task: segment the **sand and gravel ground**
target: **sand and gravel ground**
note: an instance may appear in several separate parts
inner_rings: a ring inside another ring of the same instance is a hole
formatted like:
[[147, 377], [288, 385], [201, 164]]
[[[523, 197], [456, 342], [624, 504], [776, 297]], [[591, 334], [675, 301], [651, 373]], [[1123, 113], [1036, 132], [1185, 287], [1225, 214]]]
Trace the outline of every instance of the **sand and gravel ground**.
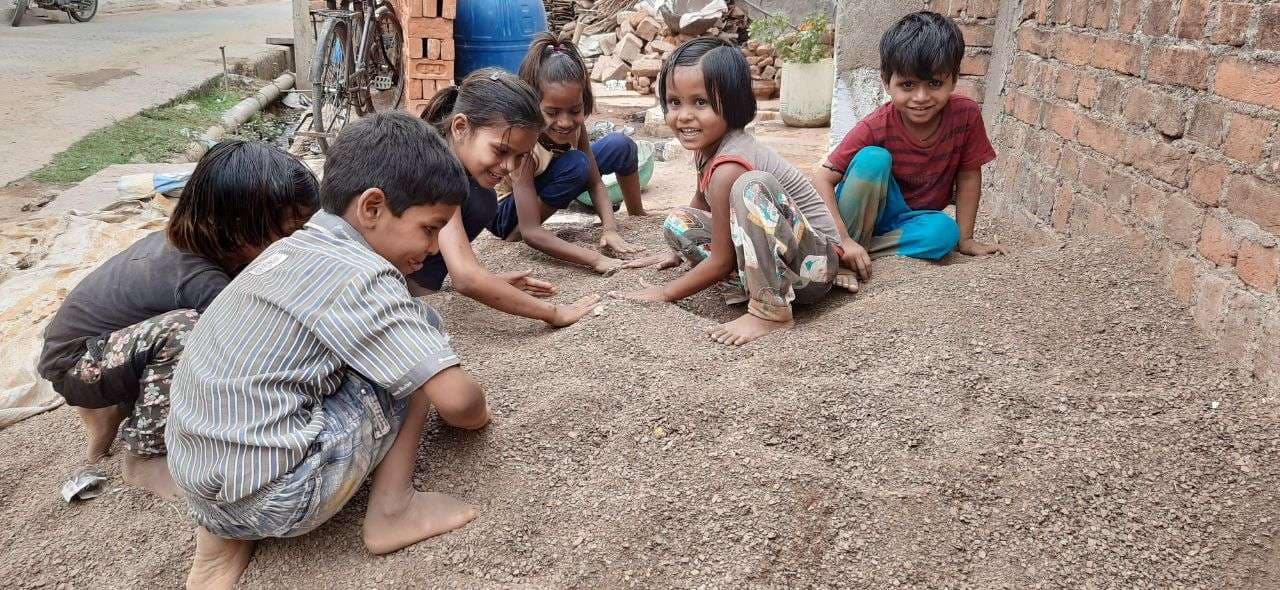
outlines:
[[[997, 234], [1015, 253], [1001, 258], [952, 257], [938, 265], [896, 258], [876, 262], [875, 276], [858, 296], [838, 293], [798, 314], [796, 328], [734, 350], [703, 338], [702, 327], [740, 313], [703, 294], [674, 306], [607, 301], [599, 314], [562, 330], [498, 314], [448, 291], [433, 296], [462, 358], [488, 390], [496, 420], [482, 433], [459, 432], [433, 423], [421, 449], [419, 486], [454, 494], [478, 506], [480, 518], [461, 530], [385, 557], [370, 556], [361, 546], [358, 529], [368, 493], [363, 491], [334, 520], [303, 538], [263, 542], [241, 583], [249, 588], [454, 587], [579, 587], [1280, 588], [1280, 524], [1274, 516], [1280, 489], [1280, 408], [1274, 392], [1240, 377], [1194, 328], [1187, 310], [1170, 296], [1139, 252], [1099, 239], [1055, 237], [983, 216], [981, 235]], [[182, 580], [194, 542], [181, 507], [114, 482], [110, 494], [69, 507], [55, 493], [80, 456], [83, 435], [72, 412], [64, 407], [0, 431], [0, 585], [22, 587], [176, 587]], [[483, 238], [476, 246], [493, 270], [531, 269], [561, 286], [561, 300], [672, 279], [678, 272], [649, 270], [603, 278], [553, 261], [522, 246]], [[680, 202], [692, 187], [692, 175], [664, 163], [659, 187]], [[658, 216], [626, 220], [627, 237], [661, 248]], [[599, 236], [593, 227], [564, 227], [563, 236], [591, 243]]]

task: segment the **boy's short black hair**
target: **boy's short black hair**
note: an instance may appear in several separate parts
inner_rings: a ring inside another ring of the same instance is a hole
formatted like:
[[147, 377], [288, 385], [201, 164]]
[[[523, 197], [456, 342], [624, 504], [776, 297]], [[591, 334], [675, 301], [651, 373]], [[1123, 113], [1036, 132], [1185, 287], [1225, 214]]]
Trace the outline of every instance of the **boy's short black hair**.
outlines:
[[725, 119], [729, 129], [743, 129], [755, 118], [757, 107], [756, 99], [752, 91], [749, 67], [740, 49], [717, 37], [699, 37], [687, 41], [678, 47], [664, 62], [658, 81], [659, 103], [665, 115], [667, 111], [667, 86], [676, 67], [698, 66], [701, 70], [708, 98], [715, 112]]
[[938, 13], [929, 11], [919, 11], [902, 18], [882, 36], [879, 47], [881, 72], [884, 83], [888, 84], [893, 74], [906, 75], [922, 80], [926, 80], [949, 75], [953, 80], [958, 78], [961, 62], [964, 56], [965, 44], [962, 33], [954, 21]]
[[459, 205], [468, 193], [467, 174], [440, 134], [428, 123], [402, 112], [394, 111], [367, 116], [346, 126], [328, 150], [320, 193], [321, 206], [330, 214], [343, 215], [351, 201], [370, 188], [381, 188], [393, 214], [398, 216], [411, 206], [439, 204]]

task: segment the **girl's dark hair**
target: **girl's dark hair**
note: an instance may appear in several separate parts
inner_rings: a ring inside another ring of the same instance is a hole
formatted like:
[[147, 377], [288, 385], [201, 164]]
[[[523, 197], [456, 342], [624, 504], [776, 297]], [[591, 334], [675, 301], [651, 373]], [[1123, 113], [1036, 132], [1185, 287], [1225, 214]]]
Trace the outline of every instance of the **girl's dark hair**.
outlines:
[[757, 103], [751, 87], [751, 80], [749, 67], [740, 49], [717, 37], [699, 37], [683, 43], [664, 62], [659, 78], [657, 90], [661, 107], [666, 114], [668, 107], [667, 103], [668, 85], [676, 67], [697, 66], [701, 69], [708, 99], [714, 111], [726, 120], [729, 129], [742, 129], [756, 117]]
[[264, 248], [277, 239], [285, 237], [298, 219], [308, 217], [318, 207], [318, 185], [315, 176], [301, 161], [286, 152], [263, 143], [239, 140], [224, 140], [215, 145], [201, 158], [182, 192], [168, 225], [167, 236], [170, 243], [179, 250], [203, 257], [228, 270], [232, 270], [243, 247]]
[[442, 136], [448, 137], [450, 122], [454, 114], [464, 114], [473, 126], [484, 128], [506, 125], [517, 128], [541, 130], [545, 125], [545, 121], [539, 109], [539, 100], [533, 89], [519, 78], [498, 68], [485, 68], [476, 71], [467, 76], [460, 85], [439, 90], [428, 104], [422, 115], [422, 119], [435, 126]]
[[431, 125], [402, 111], [387, 111], [364, 117], [345, 126], [327, 153], [321, 190], [321, 203], [327, 213], [343, 215], [353, 201], [370, 188], [378, 188], [384, 193], [389, 208], [394, 215], [399, 216], [412, 206], [438, 204], [459, 205], [468, 193], [467, 174], [440, 134]]
[[519, 77], [541, 95], [543, 85], [557, 83], [571, 83], [580, 85], [582, 89], [584, 114], [589, 117], [594, 111], [594, 97], [592, 92], [589, 74], [578, 49], [572, 41], [558, 39], [549, 33], [543, 32], [534, 38], [519, 69]]
[[908, 75], [921, 80], [927, 80], [942, 76], [958, 77], [965, 46], [962, 33], [954, 21], [938, 13], [929, 11], [920, 11], [905, 16], [884, 33], [880, 41], [880, 66], [883, 82], [888, 84], [893, 74]]

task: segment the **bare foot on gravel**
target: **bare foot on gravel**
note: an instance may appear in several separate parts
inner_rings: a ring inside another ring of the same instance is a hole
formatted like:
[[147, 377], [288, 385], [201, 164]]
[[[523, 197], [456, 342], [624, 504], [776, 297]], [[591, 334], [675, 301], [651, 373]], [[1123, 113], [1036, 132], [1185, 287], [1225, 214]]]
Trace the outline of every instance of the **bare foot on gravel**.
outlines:
[[93, 463], [109, 455], [111, 446], [116, 438], [119, 426], [125, 416], [124, 412], [117, 406], [111, 406], [104, 408], [87, 408], [79, 407], [75, 408], [88, 434], [88, 450], [87, 457], [88, 463]]
[[173, 480], [168, 468], [166, 457], [143, 458], [127, 452], [124, 462], [124, 478], [126, 482], [133, 486], [148, 490], [166, 500], [177, 500], [180, 496], [180, 491]]
[[187, 578], [186, 587], [190, 590], [216, 590], [231, 589], [235, 587], [241, 575], [248, 565], [253, 553], [255, 542], [217, 537], [203, 527], [196, 527], [196, 549], [192, 567]]
[[835, 287], [841, 288], [852, 293], [857, 293], [860, 288], [860, 284], [856, 274], [852, 271], [847, 269], [841, 268], [837, 274], [833, 283]]
[[740, 346], [764, 336], [774, 331], [788, 329], [794, 326], [793, 321], [779, 322], [767, 320], [748, 313], [735, 320], [716, 326], [706, 328], [706, 332], [714, 340], [723, 344], [734, 346]]
[[429, 538], [446, 533], [461, 527], [475, 518], [477, 514], [473, 507], [447, 495], [434, 492], [413, 492], [406, 498], [396, 499], [371, 497], [364, 522], [362, 536], [367, 548], [374, 554], [390, 553]]

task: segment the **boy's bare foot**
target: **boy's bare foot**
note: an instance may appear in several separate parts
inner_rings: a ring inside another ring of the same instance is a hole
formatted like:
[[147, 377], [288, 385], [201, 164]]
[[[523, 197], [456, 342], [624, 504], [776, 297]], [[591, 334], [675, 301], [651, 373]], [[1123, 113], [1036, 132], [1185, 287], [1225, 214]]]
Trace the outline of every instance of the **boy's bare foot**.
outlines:
[[834, 286], [844, 289], [852, 293], [857, 293], [861, 287], [856, 274], [852, 270], [841, 268], [837, 274], [833, 283]]
[[256, 542], [217, 537], [203, 527], [196, 527], [196, 548], [192, 567], [187, 578], [186, 585], [187, 589], [214, 590], [234, 588], [250, 561]]
[[429, 538], [446, 533], [461, 527], [475, 518], [477, 514], [473, 507], [450, 496], [441, 493], [411, 491], [408, 497], [394, 498], [387, 496], [371, 495], [363, 527], [362, 536], [368, 550], [375, 554], [390, 553]]
[[717, 326], [709, 327], [705, 330], [711, 338], [723, 344], [737, 346], [750, 342], [777, 330], [789, 329], [794, 326], [794, 322], [790, 320], [783, 322], [767, 320], [748, 313], [735, 320]]
[[649, 212], [644, 209], [643, 207], [639, 207], [634, 209], [629, 206], [627, 208], [627, 212], [629, 216], [648, 216]]
[[93, 463], [109, 455], [111, 446], [117, 436], [118, 429], [126, 414], [117, 406], [113, 405], [105, 408], [87, 408], [79, 407], [75, 408], [85, 427], [88, 435], [88, 462]]
[[167, 500], [177, 500], [180, 496], [180, 491], [177, 487], [168, 469], [166, 457], [162, 456], [149, 458], [140, 457], [131, 453], [126, 453], [124, 464], [124, 479], [129, 484], [149, 491]]

